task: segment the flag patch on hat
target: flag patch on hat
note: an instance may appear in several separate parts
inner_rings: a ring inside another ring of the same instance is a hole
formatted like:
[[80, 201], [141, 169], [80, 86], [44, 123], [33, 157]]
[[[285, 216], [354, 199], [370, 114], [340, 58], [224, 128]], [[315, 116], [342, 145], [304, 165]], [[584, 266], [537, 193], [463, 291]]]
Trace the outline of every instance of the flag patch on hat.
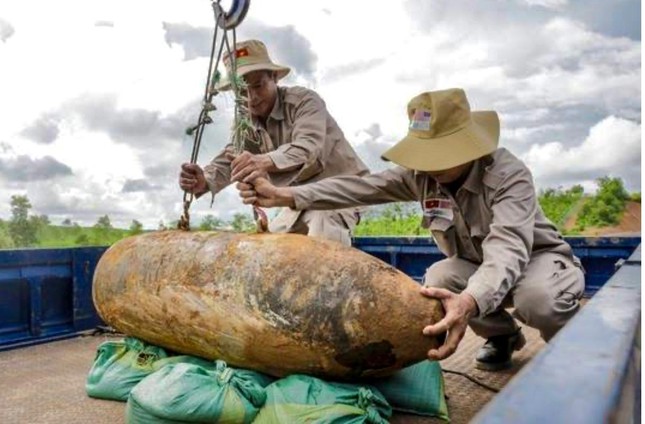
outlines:
[[236, 50], [235, 55], [236, 59], [237, 58], [245, 57], [249, 55], [247, 48], [243, 48]]
[[411, 119], [409, 128], [413, 130], [422, 130], [426, 131], [430, 130], [431, 112], [427, 110], [421, 109], [416, 109]]

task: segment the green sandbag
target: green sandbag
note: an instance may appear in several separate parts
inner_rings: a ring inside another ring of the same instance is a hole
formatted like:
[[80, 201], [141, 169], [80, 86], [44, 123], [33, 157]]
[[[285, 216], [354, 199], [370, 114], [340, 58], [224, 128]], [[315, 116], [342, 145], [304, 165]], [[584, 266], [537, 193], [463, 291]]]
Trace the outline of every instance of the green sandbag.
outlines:
[[254, 422], [256, 424], [311, 423], [355, 424], [363, 423], [386, 424], [392, 413], [391, 407], [381, 393], [373, 387], [342, 383], [331, 383], [307, 375], [292, 375], [275, 382], [267, 387], [267, 401]]
[[449, 417], [445, 398], [443, 374], [439, 363], [426, 360], [404, 369], [388, 377], [370, 380], [370, 384], [378, 388], [392, 406], [394, 410], [428, 416], [438, 417], [449, 422]]
[[123, 340], [107, 341], [101, 344], [97, 350], [97, 354], [93, 365], [88, 375], [86, 383], [86, 392], [90, 397], [113, 400], [126, 401], [132, 388], [145, 377], [169, 363], [186, 362], [201, 364], [208, 366], [212, 362], [197, 358], [183, 355], [171, 356], [162, 348], [147, 344], [135, 338], [128, 337]]
[[252, 371], [230, 368], [222, 361], [216, 361], [215, 366], [210, 368], [184, 363], [168, 365], [146, 377], [131, 391], [126, 408], [126, 421], [130, 424], [203, 423], [225, 423], [229, 424], [244, 423], [251, 423], [266, 400], [265, 388], [273, 379], [265, 375]]

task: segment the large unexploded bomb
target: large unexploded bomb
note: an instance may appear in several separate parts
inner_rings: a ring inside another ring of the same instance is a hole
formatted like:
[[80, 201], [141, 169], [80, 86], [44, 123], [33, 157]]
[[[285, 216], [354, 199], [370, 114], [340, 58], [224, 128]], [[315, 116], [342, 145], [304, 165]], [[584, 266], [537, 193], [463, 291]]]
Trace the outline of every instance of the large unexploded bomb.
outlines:
[[424, 326], [438, 321], [444, 314], [440, 301], [421, 296], [418, 284], [401, 272], [364, 252], [329, 241], [291, 234], [258, 234], [252, 235], [229, 233], [165, 231], [128, 238], [113, 245], [100, 259], [94, 276], [93, 297], [97, 310], [105, 322], [124, 333], [178, 352], [227, 361], [231, 365], [260, 371], [277, 376], [300, 373], [338, 378], [385, 375], [412, 363], [425, 359], [428, 350], [439, 345], [443, 339], [424, 336], [422, 330]]

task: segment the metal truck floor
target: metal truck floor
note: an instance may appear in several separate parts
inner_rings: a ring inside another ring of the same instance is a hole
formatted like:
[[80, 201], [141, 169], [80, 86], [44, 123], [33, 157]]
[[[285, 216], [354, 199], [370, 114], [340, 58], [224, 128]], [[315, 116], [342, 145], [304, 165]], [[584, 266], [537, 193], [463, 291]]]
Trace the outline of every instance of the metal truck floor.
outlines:
[[[23, 423], [31, 424], [50, 423], [114, 424], [124, 422], [125, 403], [92, 399], [86, 395], [84, 386], [86, 377], [95, 355], [97, 346], [102, 342], [116, 337], [103, 336], [85, 336], [18, 349], [0, 352], [0, 422], [4, 424]], [[455, 354], [442, 362], [442, 369], [463, 372], [492, 387], [501, 388], [543, 347], [544, 343], [536, 331], [524, 326], [523, 330], [528, 342], [522, 350], [514, 355], [514, 365], [512, 369], [495, 373], [476, 370], [473, 364], [474, 354], [484, 342], [469, 330]], [[465, 377], [446, 372], [445, 381], [449, 412], [453, 423], [466, 423], [496, 394], [476, 384]], [[395, 414], [390, 422], [400, 424], [443, 423], [441, 420], [405, 414]]]

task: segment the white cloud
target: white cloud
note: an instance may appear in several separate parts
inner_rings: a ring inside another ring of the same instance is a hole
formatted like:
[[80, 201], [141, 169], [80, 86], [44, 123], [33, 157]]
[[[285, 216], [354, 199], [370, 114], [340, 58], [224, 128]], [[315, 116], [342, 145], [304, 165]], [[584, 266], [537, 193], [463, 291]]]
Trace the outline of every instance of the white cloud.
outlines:
[[531, 6], [539, 6], [551, 9], [561, 10], [563, 8], [569, 3], [568, 0], [522, 0], [527, 4]]
[[6, 42], [14, 33], [14, 29], [12, 25], [8, 22], [0, 18], [0, 42]]
[[[291, 34], [300, 41], [287, 52], [274, 52], [273, 57], [294, 62], [304, 70], [298, 81], [320, 92], [333, 116], [361, 155], [374, 168], [383, 167], [379, 154], [407, 131], [406, 103], [419, 92], [450, 87], [464, 87], [474, 109], [498, 109], [502, 123], [502, 144], [528, 160], [540, 185], [586, 184], [605, 174], [622, 173], [630, 187], [640, 187], [641, 42], [596, 31], [591, 22], [571, 12], [575, 5], [565, 0], [503, 0], [476, 3], [470, 0], [413, 0], [383, 5], [366, 0], [254, 1], [241, 28], [264, 34], [264, 39], [287, 42]], [[179, 165], [189, 159], [192, 140], [181, 133], [197, 116], [209, 59], [200, 56], [187, 61], [183, 45], [168, 42], [164, 22], [179, 28], [213, 28], [211, 6], [204, 0], [164, 1], [146, 0], [130, 1], [66, 0], [38, 3], [38, 14], [30, 2], [7, 0], [0, 11], [0, 115], [4, 117], [0, 130], [0, 162], [10, 165], [31, 162], [69, 168], [73, 174], [57, 172], [49, 180], [21, 181], [4, 178], [0, 183], [0, 217], [7, 217], [9, 195], [27, 192], [37, 212], [90, 224], [103, 214], [126, 227], [133, 218], [152, 228], [162, 219], [167, 223], [180, 217], [182, 194], [176, 182]], [[199, 162], [205, 164], [227, 141], [232, 102], [230, 97], [219, 96], [213, 124], [204, 135]], [[238, 211], [248, 212], [231, 187], [218, 195], [211, 210], [209, 197], [197, 200], [192, 207], [195, 220], [208, 213], [225, 218]], [[605, 6], [606, 15], [611, 16], [611, 6]]]
[[506, 129], [502, 128], [500, 137], [504, 143], [508, 143], [509, 145], [518, 144], [526, 144], [533, 143], [535, 139], [547, 137], [555, 130], [562, 130], [565, 126], [562, 124], [546, 124], [546, 125], [527, 127], [515, 127]]
[[641, 158], [641, 124], [612, 116], [609, 116], [592, 127], [587, 138], [579, 145], [569, 148], [558, 142], [554, 142], [533, 146], [523, 158], [532, 171], [536, 179], [543, 187], [560, 183], [571, 183], [580, 180], [588, 180], [607, 175], [624, 178], [633, 189], [641, 186], [639, 181]]

